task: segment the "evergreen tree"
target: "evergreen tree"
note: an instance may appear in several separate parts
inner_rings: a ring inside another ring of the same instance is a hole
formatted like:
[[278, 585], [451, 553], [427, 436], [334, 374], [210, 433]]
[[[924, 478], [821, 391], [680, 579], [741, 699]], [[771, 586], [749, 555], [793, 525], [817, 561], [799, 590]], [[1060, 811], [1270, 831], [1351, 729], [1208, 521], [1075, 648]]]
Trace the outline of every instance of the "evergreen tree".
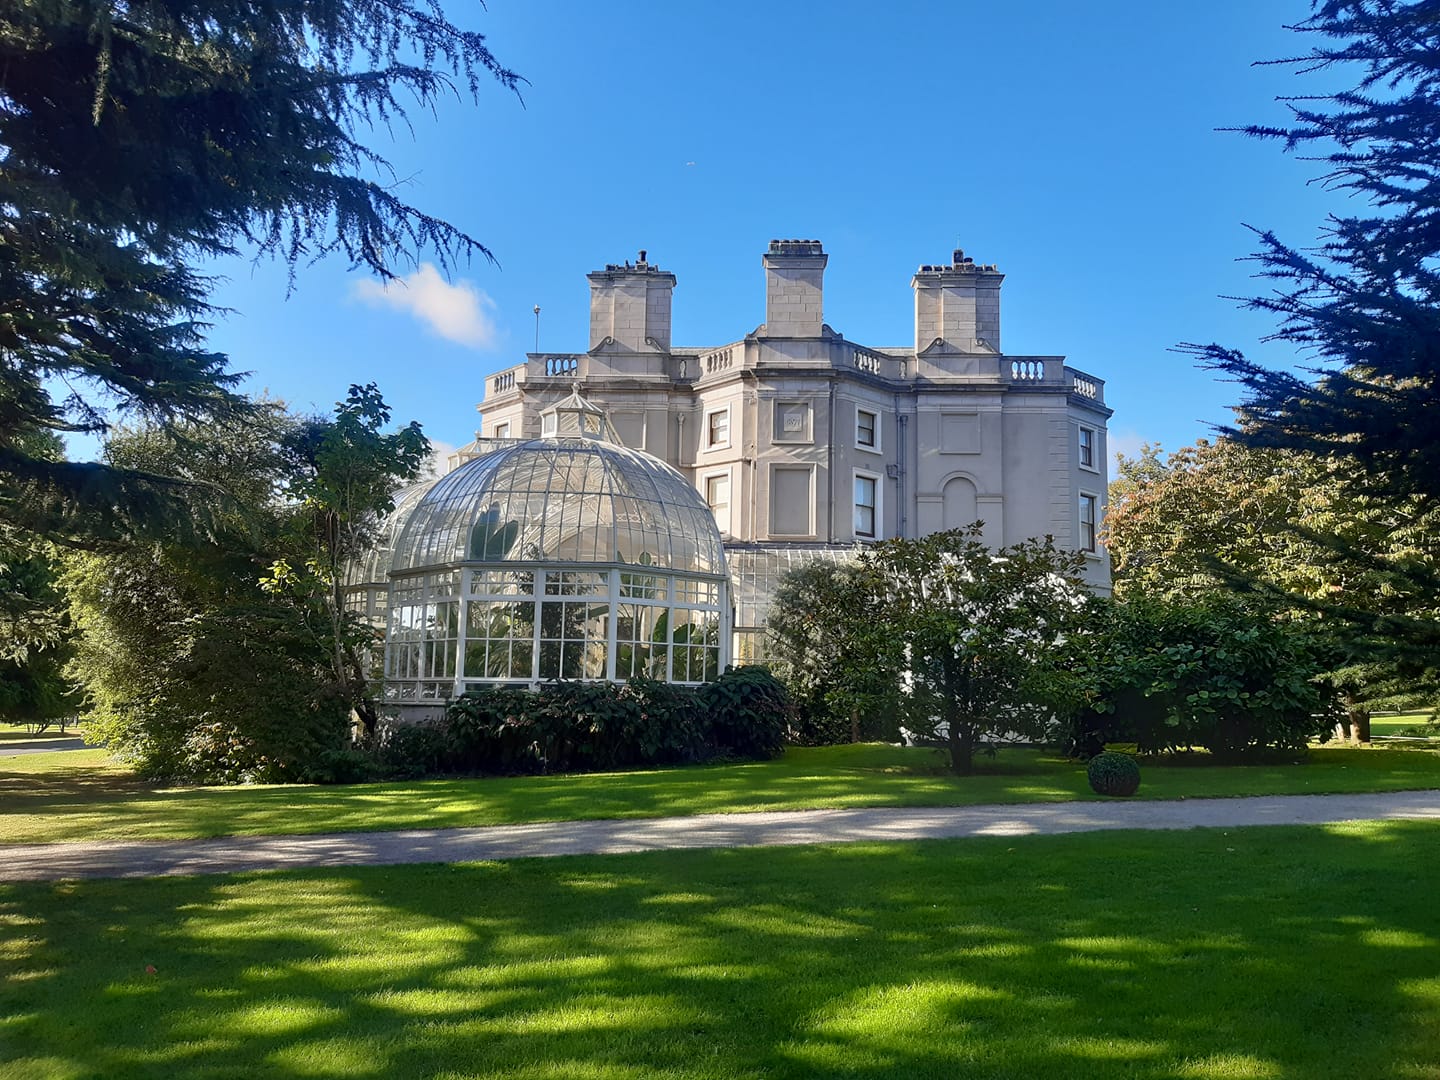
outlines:
[[[0, 660], [23, 665], [33, 652], [55, 647], [65, 638], [63, 599], [55, 583], [52, 548], [45, 541], [0, 520]], [[28, 454], [45, 461], [63, 460], [63, 449], [58, 438], [47, 433], [34, 433], [17, 439]]]
[[1275, 63], [1295, 65], [1301, 74], [1355, 73], [1354, 86], [1326, 94], [1286, 98], [1292, 117], [1286, 126], [1246, 126], [1245, 134], [1282, 143], [1286, 151], [1310, 153], [1324, 166], [1323, 183], [1350, 197], [1355, 213], [1330, 218], [1317, 249], [1295, 248], [1270, 232], [1261, 232], [1256, 261], [1275, 290], [1248, 300], [1246, 306], [1278, 317], [1274, 339], [1292, 344], [1316, 361], [1304, 375], [1268, 369], [1221, 345], [1189, 346], [1204, 362], [1236, 378], [1247, 390], [1238, 427], [1226, 433], [1252, 446], [1289, 448], [1355, 460], [1366, 470], [1372, 490], [1440, 499], [1440, 441], [1433, 437], [1440, 412], [1440, 3], [1435, 0], [1316, 0], [1311, 16], [1293, 29], [1317, 40], [1307, 54]]
[[290, 0], [259, 4], [204, 0], [0, 0], [0, 360], [0, 518], [72, 543], [120, 542], [149, 525], [171, 530], [192, 520], [174, 481], [147, 471], [48, 459], [29, 452], [23, 440], [36, 432], [104, 432], [108, 410], [186, 430], [186, 422], [227, 422], [248, 412], [223, 358], [203, 345], [210, 283], [193, 269], [199, 259], [245, 251], [279, 257], [291, 264], [336, 252], [384, 277], [396, 261], [422, 248], [435, 249], [442, 262], [489, 252], [472, 236], [407, 204], [380, 181], [386, 163], [359, 138], [368, 124], [397, 122], [457, 88], [475, 97], [486, 74], [514, 91], [519, 78], [495, 61], [481, 35], [457, 28], [434, 0]]

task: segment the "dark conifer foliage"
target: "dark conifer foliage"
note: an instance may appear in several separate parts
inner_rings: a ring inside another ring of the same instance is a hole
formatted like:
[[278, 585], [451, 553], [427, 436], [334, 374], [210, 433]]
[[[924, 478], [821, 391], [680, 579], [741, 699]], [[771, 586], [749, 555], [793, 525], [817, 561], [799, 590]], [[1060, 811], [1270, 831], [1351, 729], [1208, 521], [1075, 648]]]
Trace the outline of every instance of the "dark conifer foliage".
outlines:
[[1306, 377], [1268, 369], [1221, 345], [1187, 346], [1206, 363], [1236, 378], [1247, 390], [1237, 429], [1226, 433], [1250, 445], [1289, 448], [1354, 459], [1365, 468], [1375, 491], [1440, 499], [1440, 253], [1440, 0], [1317, 0], [1310, 18], [1293, 28], [1315, 41], [1309, 53], [1275, 63], [1291, 65], [1311, 83], [1331, 75], [1351, 88], [1285, 99], [1292, 115], [1290, 124], [1240, 129], [1321, 163], [1321, 182], [1352, 197], [1355, 213], [1330, 217], [1318, 246], [1300, 249], [1263, 230], [1255, 259], [1274, 290], [1245, 301], [1247, 307], [1275, 314], [1279, 325], [1271, 340], [1287, 341], [1311, 359]]
[[385, 162], [361, 141], [372, 125], [404, 124], [407, 110], [430, 107], [443, 93], [477, 94], [483, 76], [515, 91], [521, 80], [494, 59], [481, 35], [455, 27], [435, 2], [400, 0], [154, 0], [0, 0], [0, 518], [69, 542], [95, 544], [181, 524], [174, 482], [140, 472], [48, 460], [27, 453], [21, 436], [31, 432], [103, 432], [107, 413], [165, 423], [243, 419], [246, 409], [224, 358], [204, 347], [210, 282], [192, 269], [200, 259], [239, 251], [278, 257], [291, 266], [335, 252], [381, 276], [423, 248], [445, 263], [491, 252], [472, 236], [403, 202], [386, 183]]

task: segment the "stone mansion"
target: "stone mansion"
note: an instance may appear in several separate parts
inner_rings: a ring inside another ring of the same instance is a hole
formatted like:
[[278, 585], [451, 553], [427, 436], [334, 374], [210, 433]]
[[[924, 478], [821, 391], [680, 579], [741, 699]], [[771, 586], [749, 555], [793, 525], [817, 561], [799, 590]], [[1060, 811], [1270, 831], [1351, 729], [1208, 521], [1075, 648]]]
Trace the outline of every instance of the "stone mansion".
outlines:
[[764, 323], [727, 344], [685, 346], [672, 343], [672, 298], [677, 278], [645, 258], [591, 272], [589, 342], [585, 352], [535, 354], [487, 379], [478, 439], [456, 456], [464, 461], [503, 441], [545, 436], [556, 405], [576, 391], [605, 410], [620, 442], [666, 461], [688, 477], [709, 505], [723, 535], [734, 593], [737, 658], [755, 655], [769, 597], [780, 574], [807, 559], [841, 557], [858, 543], [924, 534], [983, 521], [984, 538], [998, 546], [1045, 534], [1087, 555], [1087, 578], [1096, 591], [1109, 591], [1109, 564], [1098, 535], [1107, 489], [1106, 408], [1102, 380], [1066, 365], [1061, 356], [1015, 356], [1002, 353], [1000, 311], [1002, 273], [954, 251], [949, 264], [920, 266], [913, 278], [914, 341], [903, 346], [871, 346], [849, 341], [824, 322], [823, 281], [828, 256], [814, 240], [775, 240], [762, 256], [766, 302]]

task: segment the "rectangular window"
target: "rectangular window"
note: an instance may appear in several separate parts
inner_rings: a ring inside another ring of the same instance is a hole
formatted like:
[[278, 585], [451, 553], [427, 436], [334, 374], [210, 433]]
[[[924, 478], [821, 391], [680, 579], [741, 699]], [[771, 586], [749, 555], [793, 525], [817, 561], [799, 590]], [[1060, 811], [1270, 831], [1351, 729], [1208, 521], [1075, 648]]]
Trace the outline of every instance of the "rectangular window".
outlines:
[[875, 412], [857, 408], [856, 417], [856, 445], [861, 448], [868, 449], [877, 449], [877, 416]]
[[874, 538], [877, 534], [876, 530], [877, 506], [877, 480], [873, 477], [856, 475], [854, 481], [854, 532], [857, 537]]
[[706, 419], [705, 445], [707, 449], [728, 446], [730, 441], [730, 422], [729, 409], [725, 408], [708, 413]]
[[550, 571], [545, 574], [544, 593], [549, 596], [605, 596], [609, 588], [609, 572], [567, 571]]
[[1096, 433], [1094, 429], [1082, 426], [1079, 430], [1078, 452], [1079, 466], [1090, 469], [1096, 468]]
[[730, 515], [730, 478], [728, 474], [718, 474], [706, 478], [704, 482], [704, 493], [705, 499], [716, 521], [717, 526], [722, 534], [731, 534]]
[[1079, 500], [1080, 549], [1087, 552], [1097, 552], [1097, 534], [1098, 496], [1091, 494], [1081, 493]]
[[505, 439], [510, 437], [510, 432], [511, 428], [509, 422], [496, 424], [494, 430], [493, 437], [497, 439]]
[[540, 606], [539, 657], [538, 674], [541, 679], [597, 679], [606, 677], [609, 608], [607, 604], [577, 599], [544, 601]]

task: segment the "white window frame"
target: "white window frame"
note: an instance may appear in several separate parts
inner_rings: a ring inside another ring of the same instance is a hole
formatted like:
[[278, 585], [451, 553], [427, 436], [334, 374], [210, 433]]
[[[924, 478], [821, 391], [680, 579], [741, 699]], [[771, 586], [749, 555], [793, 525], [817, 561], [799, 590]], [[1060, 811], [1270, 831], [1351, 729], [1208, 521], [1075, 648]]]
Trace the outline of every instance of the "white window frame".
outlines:
[[[884, 539], [883, 530], [883, 478], [878, 474], [864, 470], [853, 470], [851, 489], [852, 519], [852, 532], [856, 539], [878, 541]], [[873, 519], [874, 534], [861, 533], [855, 525], [855, 512], [862, 504], [857, 500], [856, 483], [862, 479], [870, 481], [873, 485], [874, 496]]]
[[726, 469], [700, 474], [700, 492], [714, 517], [715, 509], [710, 497], [710, 485], [713, 480], [722, 479], [726, 482], [727, 499], [726, 506], [726, 521], [722, 523], [717, 516], [715, 521], [723, 534], [734, 536], [734, 484], [731, 470]]
[[541, 415], [541, 433], [542, 437], [553, 437], [557, 434], [558, 428], [558, 416], [555, 412], [552, 412]]
[[[1098, 493], [1082, 490], [1078, 494], [1076, 509], [1077, 515], [1077, 549], [1087, 555], [1098, 556], [1100, 552], [1100, 542], [1099, 538], [1101, 515], [1103, 507]], [[1084, 508], [1088, 499], [1093, 507], [1092, 535], [1086, 545]]]
[[492, 437], [498, 439], [506, 439], [510, 437], [511, 423], [508, 421], [504, 422], [497, 422], [494, 426]]
[[[1093, 472], [1099, 472], [1099, 448], [1098, 429], [1092, 426], [1080, 424], [1077, 431], [1077, 462], [1080, 468]], [[1086, 446], [1084, 437], [1088, 433], [1090, 440], [1089, 447], [1091, 460], [1088, 464], [1084, 459]]]
[[[864, 452], [878, 454], [882, 453], [881, 444], [881, 418], [878, 410], [861, 407], [857, 405], [855, 412], [854, 444], [857, 450]], [[861, 441], [861, 431], [860, 418], [862, 414], [870, 417], [872, 421], [872, 442], [868, 444]]]
[[[702, 442], [702, 450], [706, 452], [716, 450], [729, 449], [733, 443], [731, 407], [728, 403], [721, 407], [710, 409], [705, 409], [703, 413], [703, 424], [701, 436]], [[725, 417], [725, 438], [723, 442], [717, 441], [712, 441], [712, 418], [722, 413]]]

